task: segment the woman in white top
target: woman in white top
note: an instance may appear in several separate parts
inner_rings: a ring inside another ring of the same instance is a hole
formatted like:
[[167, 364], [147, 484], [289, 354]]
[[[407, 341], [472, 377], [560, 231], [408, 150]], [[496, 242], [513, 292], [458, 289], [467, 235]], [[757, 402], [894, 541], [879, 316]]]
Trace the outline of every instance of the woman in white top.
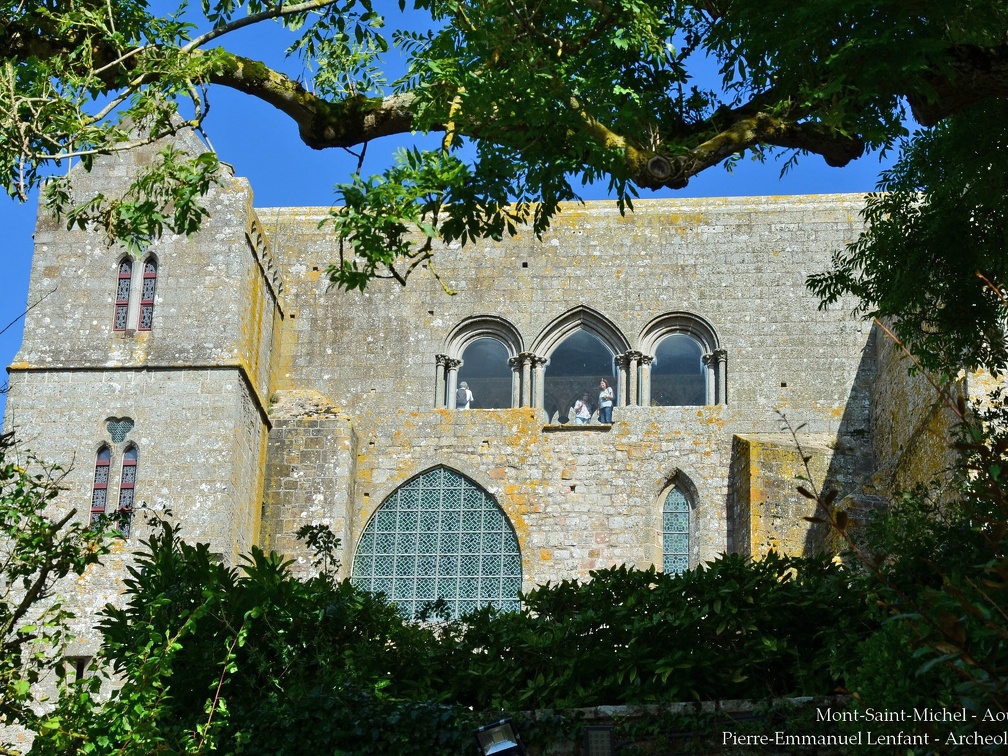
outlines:
[[609, 387], [605, 379], [600, 381], [599, 408], [599, 422], [605, 424], [612, 424], [612, 411], [614, 394], [613, 389]]

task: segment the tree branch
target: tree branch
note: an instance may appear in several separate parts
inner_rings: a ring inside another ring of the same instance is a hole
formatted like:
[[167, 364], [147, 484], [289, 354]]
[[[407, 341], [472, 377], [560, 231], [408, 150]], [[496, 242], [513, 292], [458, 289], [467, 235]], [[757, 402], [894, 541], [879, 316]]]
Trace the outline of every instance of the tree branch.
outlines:
[[925, 83], [931, 92], [919, 93], [908, 93], [907, 98], [914, 116], [918, 122], [927, 127], [933, 126], [945, 118], [986, 101], [1008, 98], [1008, 44], [993, 48], [959, 45], [947, 49], [947, 68], [936, 67], [936, 71], [947, 71], [948, 73], [936, 73], [925, 76]]
[[210, 82], [241, 91], [272, 105], [292, 118], [298, 126], [300, 136], [306, 145], [319, 150], [334, 147], [349, 147], [380, 137], [413, 131], [414, 127], [413, 114], [410, 109], [416, 98], [411, 92], [380, 98], [373, 98], [357, 95], [333, 102], [319, 97], [305, 89], [301, 84], [257, 61], [230, 54], [210, 75]]

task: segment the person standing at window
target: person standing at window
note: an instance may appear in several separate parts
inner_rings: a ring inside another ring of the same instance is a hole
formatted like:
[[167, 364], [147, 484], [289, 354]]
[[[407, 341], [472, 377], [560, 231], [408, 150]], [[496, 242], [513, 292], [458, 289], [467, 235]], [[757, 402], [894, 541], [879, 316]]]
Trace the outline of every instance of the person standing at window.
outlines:
[[585, 392], [582, 398], [577, 400], [574, 405], [575, 419], [578, 424], [588, 424], [592, 415], [592, 411], [589, 405], [589, 394]]
[[614, 394], [613, 389], [609, 387], [606, 380], [602, 379], [600, 382], [599, 407], [599, 422], [605, 424], [612, 424], [612, 411]]
[[456, 409], [470, 409], [474, 397], [466, 381], [462, 381], [456, 393]]

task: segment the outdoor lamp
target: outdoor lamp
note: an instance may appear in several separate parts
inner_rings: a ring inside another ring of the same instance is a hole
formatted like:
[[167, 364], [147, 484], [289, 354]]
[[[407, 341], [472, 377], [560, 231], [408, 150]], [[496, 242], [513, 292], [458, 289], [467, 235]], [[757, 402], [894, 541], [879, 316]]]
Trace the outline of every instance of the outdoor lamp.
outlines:
[[506, 718], [495, 723], [483, 726], [477, 729], [475, 736], [480, 752], [483, 756], [525, 756], [526, 752], [510, 718]]

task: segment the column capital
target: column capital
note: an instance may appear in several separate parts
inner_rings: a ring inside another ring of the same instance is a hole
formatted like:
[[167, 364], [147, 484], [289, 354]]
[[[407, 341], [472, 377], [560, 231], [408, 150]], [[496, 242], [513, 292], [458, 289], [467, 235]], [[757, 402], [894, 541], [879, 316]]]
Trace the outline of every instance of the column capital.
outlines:
[[450, 370], [453, 370], [458, 368], [462, 364], [462, 360], [448, 357], [446, 357], [444, 365]]
[[642, 352], [635, 350], [628, 350], [625, 354], [626, 358], [632, 361], [639, 361], [643, 356]]
[[720, 363], [724, 363], [727, 359], [727, 350], [723, 349], [716, 349], [711, 354], [715, 362]]
[[638, 359], [641, 365], [649, 365], [654, 361], [654, 356], [641, 353]]
[[714, 353], [704, 353], [701, 358], [704, 366], [710, 366], [714, 360]]
[[630, 360], [628, 352], [624, 354], [620, 354], [615, 356], [615, 361], [617, 366], [625, 369], [629, 364]]
[[436, 365], [444, 366], [449, 358], [446, 354], [436, 354], [435, 359]]

